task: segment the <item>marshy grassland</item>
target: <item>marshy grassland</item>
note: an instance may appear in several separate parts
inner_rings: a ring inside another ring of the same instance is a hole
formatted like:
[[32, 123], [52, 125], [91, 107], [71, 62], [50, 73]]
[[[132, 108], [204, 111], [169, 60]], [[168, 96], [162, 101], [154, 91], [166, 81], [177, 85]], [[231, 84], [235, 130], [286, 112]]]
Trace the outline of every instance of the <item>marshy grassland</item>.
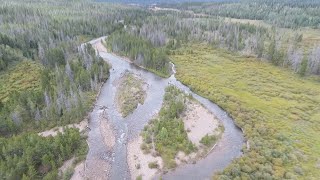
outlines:
[[119, 112], [121, 113], [123, 117], [127, 116], [135, 110], [138, 106], [138, 104], [143, 104], [146, 97], [146, 90], [147, 86], [141, 78], [136, 75], [132, 73], [126, 72], [120, 80], [119, 84], [118, 85], [118, 89], [116, 97], [117, 100], [116, 100]]
[[320, 80], [316, 77], [303, 78], [285, 69], [273, 66], [269, 63], [258, 60], [254, 58], [245, 58], [235, 54], [229, 53], [224, 50], [212, 48], [205, 44], [195, 44], [186, 46], [172, 52], [170, 58], [176, 65], [177, 71], [176, 77], [185, 84], [189, 86], [193, 91], [207, 98], [216, 103], [228, 112], [235, 120], [237, 125], [243, 129], [245, 136], [249, 143], [249, 148], [243, 146], [244, 155], [240, 158], [236, 160], [217, 177], [221, 178], [230, 176], [248, 178], [269, 178], [270, 174], [280, 178], [285, 178], [320, 177]]

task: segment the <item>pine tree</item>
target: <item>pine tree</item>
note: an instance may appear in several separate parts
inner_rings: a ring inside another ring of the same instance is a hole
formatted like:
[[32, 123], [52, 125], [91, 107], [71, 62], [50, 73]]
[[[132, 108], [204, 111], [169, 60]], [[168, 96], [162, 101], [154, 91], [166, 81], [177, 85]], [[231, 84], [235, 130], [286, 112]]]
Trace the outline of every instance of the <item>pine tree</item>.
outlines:
[[299, 72], [300, 76], [305, 76], [307, 70], [308, 62], [308, 58], [306, 57], [304, 57], [301, 64]]

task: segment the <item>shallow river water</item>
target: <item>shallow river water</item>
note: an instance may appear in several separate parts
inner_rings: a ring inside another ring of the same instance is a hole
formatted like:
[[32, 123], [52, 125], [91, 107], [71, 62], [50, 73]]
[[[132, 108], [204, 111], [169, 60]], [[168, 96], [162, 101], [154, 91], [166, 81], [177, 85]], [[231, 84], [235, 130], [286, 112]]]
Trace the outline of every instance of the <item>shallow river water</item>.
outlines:
[[[214, 149], [205, 158], [200, 160], [195, 164], [188, 164], [180, 166], [174, 170], [163, 175], [163, 179], [209, 179], [215, 172], [223, 170], [234, 159], [238, 157], [242, 154], [241, 149], [244, 142], [244, 138], [240, 129], [236, 127], [233, 121], [226, 112], [210, 101], [192, 92], [189, 88], [178, 81], [173, 75], [167, 79], [159, 77], [152, 73], [136, 66], [117, 56], [109, 53], [100, 51], [99, 55], [111, 65], [110, 73], [110, 77], [103, 86], [97, 100], [96, 106], [90, 116], [89, 126], [91, 130], [88, 135], [89, 152], [87, 156], [87, 163], [91, 159], [99, 157], [101, 160], [106, 161], [111, 165], [110, 169], [110, 173], [107, 177], [114, 180], [130, 179], [130, 174], [127, 162], [126, 151], [127, 142], [132, 139], [138, 136], [141, 131], [151, 118], [160, 110], [166, 87], [171, 83], [186, 92], [191, 94], [221, 121], [225, 129], [224, 133]], [[131, 114], [124, 118], [119, 113], [115, 105], [116, 82], [126, 70], [136, 74], [141, 75], [141, 77], [149, 86], [147, 90], [147, 96], [143, 105], [139, 105], [137, 109]], [[102, 113], [98, 106], [103, 106], [107, 107], [106, 114], [107, 118], [114, 129], [116, 140], [115, 146], [111, 149], [106, 148], [101, 133], [98, 129], [99, 119], [97, 114]], [[89, 42], [92, 44], [99, 43], [101, 38]]]

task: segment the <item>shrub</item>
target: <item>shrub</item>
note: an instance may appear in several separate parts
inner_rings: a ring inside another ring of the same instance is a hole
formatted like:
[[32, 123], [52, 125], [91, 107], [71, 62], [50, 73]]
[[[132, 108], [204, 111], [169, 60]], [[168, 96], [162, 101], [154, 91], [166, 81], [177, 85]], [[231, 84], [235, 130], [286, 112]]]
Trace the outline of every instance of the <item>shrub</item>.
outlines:
[[135, 179], [138, 180], [142, 180], [142, 175], [140, 175]]
[[213, 145], [217, 140], [217, 137], [214, 135], [208, 135], [208, 134], [204, 136], [200, 141], [200, 143], [201, 143], [206, 146], [209, 147]]
[[148, 165], [149, 168], [151, 169], [155, 169], [159, 167], [157, 161], [153, 161], [155, 162], [150, 162]]
[[[184, 128], [184, 124], [180, 118], [180, 114], [185, 110], [185, 105], [184, 103], [189, 97], [177, 88], [173, 86], [170, 86], [166, 88], [163, 105], [159, 113], [159, 117], [156, 119], [151, 121], [148, 126], [145, 127], [143, 134], [144, 143], [148, 142], [152, 143], [152, 135], [155, 144], [156, 150], [160, 155], [163, 159], [165, 167], [169, 168], [173, 168], [176, 166], [175, 162], [170, 161], [174, 159], [177, 152], [182, 151], [188, 154], [196, 150], [195, 146], [192, 143], [188, 138], [187, 133]], [[142, 147], [145, 149], [147, 147]]]
[[72, 175], [73, 175], [74, 171], [72, 168], [68, 168], [64, 174], [63, 173], [63, 178], [64, 180], [68, 180], [71, 179]]

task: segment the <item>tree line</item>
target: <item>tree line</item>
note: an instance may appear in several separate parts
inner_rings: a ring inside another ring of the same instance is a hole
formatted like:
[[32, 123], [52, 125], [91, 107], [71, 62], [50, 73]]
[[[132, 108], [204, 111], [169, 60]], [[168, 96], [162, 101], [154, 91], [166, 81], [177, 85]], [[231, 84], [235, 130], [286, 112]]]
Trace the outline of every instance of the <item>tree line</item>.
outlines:
[[[190, 10], [196, 13], [202, 13], [207, 14], [213, 16], [228, 17], [240, 19], [262, 20], [276, 26], [281, 27], [291, 28], [308, 27], [319, 28], [320, 22], [320, 15], [319, 13], [320, 5], [319, 1], [315, 0], [300, 1], [296, 0], [292, 1], [286, 0], [239, 0], [241, 1], [213, 2], [189, 3], [178, 4], [174, 5], [170, 5], [171, 9], [172, 7], [185, 10]], [[169, 5], [164, 5], [164, 7], [169, 7]]]
[[[269, 28], [264, 26], [259, 25], [228, 21], [219, 17], [207, 17], [199, 18], [198, 15], [191, 15], [185, 12], [165, 11], [165, 13], [160, 11], [155, 11], [152, 16], [148, 16], [140, 20], [138, 24], [134, 24], [124, 29], [122, 33], [117, 33], [111, 36], [112, 40], [109, 41], [113, 51], [118, 52], [119, 48], [128, 52], [121, 55], [126, 55], [138, 62], [146, 56], [148, 60], [154, 49], [146, 47], [153, 47], [157, 49], [167, 48], [166, 53], [172, 53], [183, 44], [196, 43], [201, 43], [205, 42], [215, 47], [227, 49], [232, 52], [239, 53], [246, 56], [256, 56], [258, 59], [267, 60], [275, 65], [291, 69], [302, 76], [307, 75], [319, 75], [320, 68], [319, 47], [319, 43], [305, 47], [304, 37], [302, 33], [294, 30], [293, 33], [288, 30], [283, 30], [274, 26]], [[128, 43], [135, 38], [136, 44]], [[142, 45], [140, 42], [147, 41]]]
[[107, 43], [107, 47], [113, 52], [130, 58], [136, 64], [152, 70], [163, 76], [168, 76], [169, 72], [169, 61], [166, 53], [164, 49], [159, 48], [155, 48], [152, 43], [138, 36], [129, 33], [124, 30], [120, 30], [113, 33], [106, 39]]

